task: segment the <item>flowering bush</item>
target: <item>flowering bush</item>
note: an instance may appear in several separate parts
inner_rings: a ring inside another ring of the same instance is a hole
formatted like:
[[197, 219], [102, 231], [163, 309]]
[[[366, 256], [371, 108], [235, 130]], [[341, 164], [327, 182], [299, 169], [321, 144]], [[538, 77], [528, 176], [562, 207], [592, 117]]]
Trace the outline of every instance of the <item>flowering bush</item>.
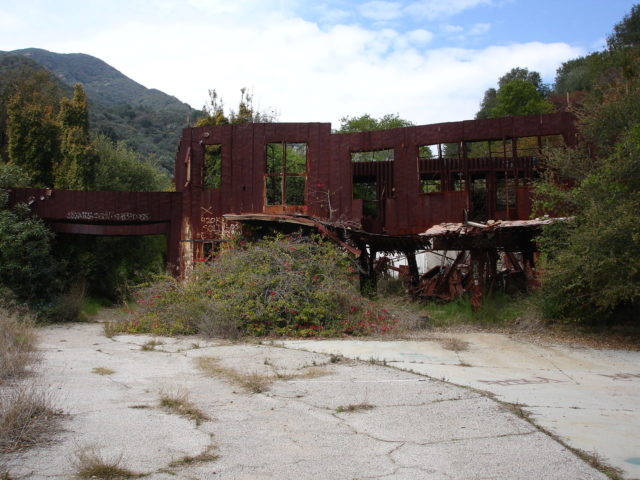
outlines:
[[391, 314], [360, 295], [355, 281], [353, 260], [334, 246], [313, 238], [280, 236], [222, 251], [214, 263], [200, 263], [189, 280], [181, 284], [170, 278], [166, 278], [138, 292], [137, 299], [139, 306], [124, 323], [111, 327], [117, 331], [146, 332], [157, 334], [189, 334], [197, 332], [209, 335], [231, 337], [242, 335], [263, 336], [268, 335], [306, 337], [348, 335], [383, 334], [393, 330], [398, 320]]

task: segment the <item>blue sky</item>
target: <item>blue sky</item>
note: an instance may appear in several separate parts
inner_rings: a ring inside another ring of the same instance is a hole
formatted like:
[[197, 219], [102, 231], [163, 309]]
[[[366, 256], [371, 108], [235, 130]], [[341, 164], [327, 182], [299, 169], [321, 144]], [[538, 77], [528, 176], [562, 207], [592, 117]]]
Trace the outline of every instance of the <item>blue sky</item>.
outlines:
[[0, 4], [0, 50], [38, 47], [62, 53], [82, 52], [99, 57], [133, 79], [150, 88], [157, 88], [199, 108], [206, 102], [208, 89], [215, 88], [230, 107], [237, 103], [240, 87], [249, 87], [260, 109], [278, 111], [280, 121], [329, 121], [335, 124], [344, 115], [395, 113], [418, 124], [473, 118], [485, 89], [495, 85], [498, 78], [514, 66], [540, 71], [546, 82], [551, 82], [561, 62], [602, 48], [613, 27], [629, 12], [635, 1], [619, 0], [394, 0], [345, 1], [331, 0], [57, 0], [3, 0]]

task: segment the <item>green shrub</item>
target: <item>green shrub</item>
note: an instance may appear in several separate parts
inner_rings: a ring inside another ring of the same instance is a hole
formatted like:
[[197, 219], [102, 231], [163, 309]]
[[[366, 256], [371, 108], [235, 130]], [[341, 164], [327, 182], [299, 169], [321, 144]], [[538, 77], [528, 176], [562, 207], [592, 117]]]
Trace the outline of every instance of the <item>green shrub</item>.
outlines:
[[180, 284], [172, 278], [165, 278], [135, 293], [139, 307], [126, 322], [109, 326], [111, 333], [122, 331], [160, 334], [189, 334], [198, 332], [209, 335], [232, 337], [243, 335], [263, 336], [268, 335], [305, 337], [385, 333], [394, 330], [398, 321], [387, 310], [379, 308], [372, 302], [362, 297], [357, 289], [357, 276], [352, 259], [334, 246], [320, 241], [303, 237], [278, 237], [222, 251], [214, 262], [199, 264], [188, 281]]

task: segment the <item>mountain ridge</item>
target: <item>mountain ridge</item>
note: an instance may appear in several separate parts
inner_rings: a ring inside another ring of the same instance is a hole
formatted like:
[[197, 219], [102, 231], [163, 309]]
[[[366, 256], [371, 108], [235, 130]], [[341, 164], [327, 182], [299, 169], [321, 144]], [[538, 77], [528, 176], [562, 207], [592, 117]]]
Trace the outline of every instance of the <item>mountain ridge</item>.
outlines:
[[[182, 129], [201, 112], [182, 101], [157, 89], [150, 89], [128, 77], [101, 59], [85, 53], [58, 53], [38, 48], [26, 48], [12, 51], [0, 51], [3, 61], [0, 67], [0, 74], [9, 68], [44, 69], [51, 73], [63, 86], [65, 93], [77, 83], [81, 83], [89, 99], [91, 128], [94, 132], [101, 133], [116, 141], [122, 141], [142, 155], [155, 155], [164, 169], [172, 173], [175, 154]], [[22, 63], [18, 58], [26, 59]]]

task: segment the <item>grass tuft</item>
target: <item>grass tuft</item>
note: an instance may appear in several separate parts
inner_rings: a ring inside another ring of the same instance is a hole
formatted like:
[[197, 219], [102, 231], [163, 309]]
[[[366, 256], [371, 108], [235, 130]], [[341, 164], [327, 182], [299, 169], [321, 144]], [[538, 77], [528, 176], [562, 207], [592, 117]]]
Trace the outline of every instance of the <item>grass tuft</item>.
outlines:
[[358, 404], [351, 404], [344, 406], [338, 406], [336, 409], [336, 413], [349, 413], [363, 411], [370, 410], [374, 408], [374, 406], [365, 402], [362, 402]]
[[169, 463], [169, 467], [173, 468], [192, 465], [196, 464], [216, 461], [220, 456], [214, 453], [213, 452], [215, 447], [211, 446], [200, 454], [195, 456], [185, 456], [178, 459], [174, 460]]
[[30, 317], [15, 310], [11, 310], [0, 307], [0, 380], [16, 377], [24, 374], [29, 366], [36, 360], [35, 349], [35, 332], [33, 326], [33, 322]]
[[160, 406], [168, 411], [190, 419], [195, 421], [196, 425], [199, 425], [203, 422], [211, 419], [194, 404], [194, 403], [189, 400], [187, 392], [179, 390], [179, 391], [172, 393], [162, 393], [160, 399]]
[[462, 351], [466, 351], [469, 349], [470, 343], [466, 341], [452, 337], [441, 339], [440, 344], [444, 349], [449, 350], [456, 352]]
[[146, 351], [155, 351], [156, 347], [164, 344], [163, 342], [156, 340], [158, 339], [154, 339], [148, 341], [144, 344], [141, 346], [141, 350]]
[[94, 448], [86, 448], [77, 452], [75, 460], [76, 477], [82, 479], [117, 480], [136, 478], [144, 476], [121, 466], [124, 456], [120, 454], [110, 458], [105, 458]]
[[222, 377], [239, 386], [249, 393], [262, 393], [268, 390], [270, 385], [274, 381], [271, 377], [254, 372], [248, 373], [240, 373], [232, 369], [221, 366], [217, 358], [211, 357], [199, 357], [197, 360], [197, 365], [206, 375]]
[[52, 407], [53, 403], [50, 393], [39, 388], [30, 383], [13, 386], [0, 391], [0, 453], [7, 453], [21, 450], [46, 441], [51, 434], [56, 431], [58, 420], [61, 414]]
[[111, 369], [103, 367], [97, 367], [92, 369], [92, 373], [93, 373], [104, 376], [107, 375], [111, 375], [115, 373], [115, 371]]

